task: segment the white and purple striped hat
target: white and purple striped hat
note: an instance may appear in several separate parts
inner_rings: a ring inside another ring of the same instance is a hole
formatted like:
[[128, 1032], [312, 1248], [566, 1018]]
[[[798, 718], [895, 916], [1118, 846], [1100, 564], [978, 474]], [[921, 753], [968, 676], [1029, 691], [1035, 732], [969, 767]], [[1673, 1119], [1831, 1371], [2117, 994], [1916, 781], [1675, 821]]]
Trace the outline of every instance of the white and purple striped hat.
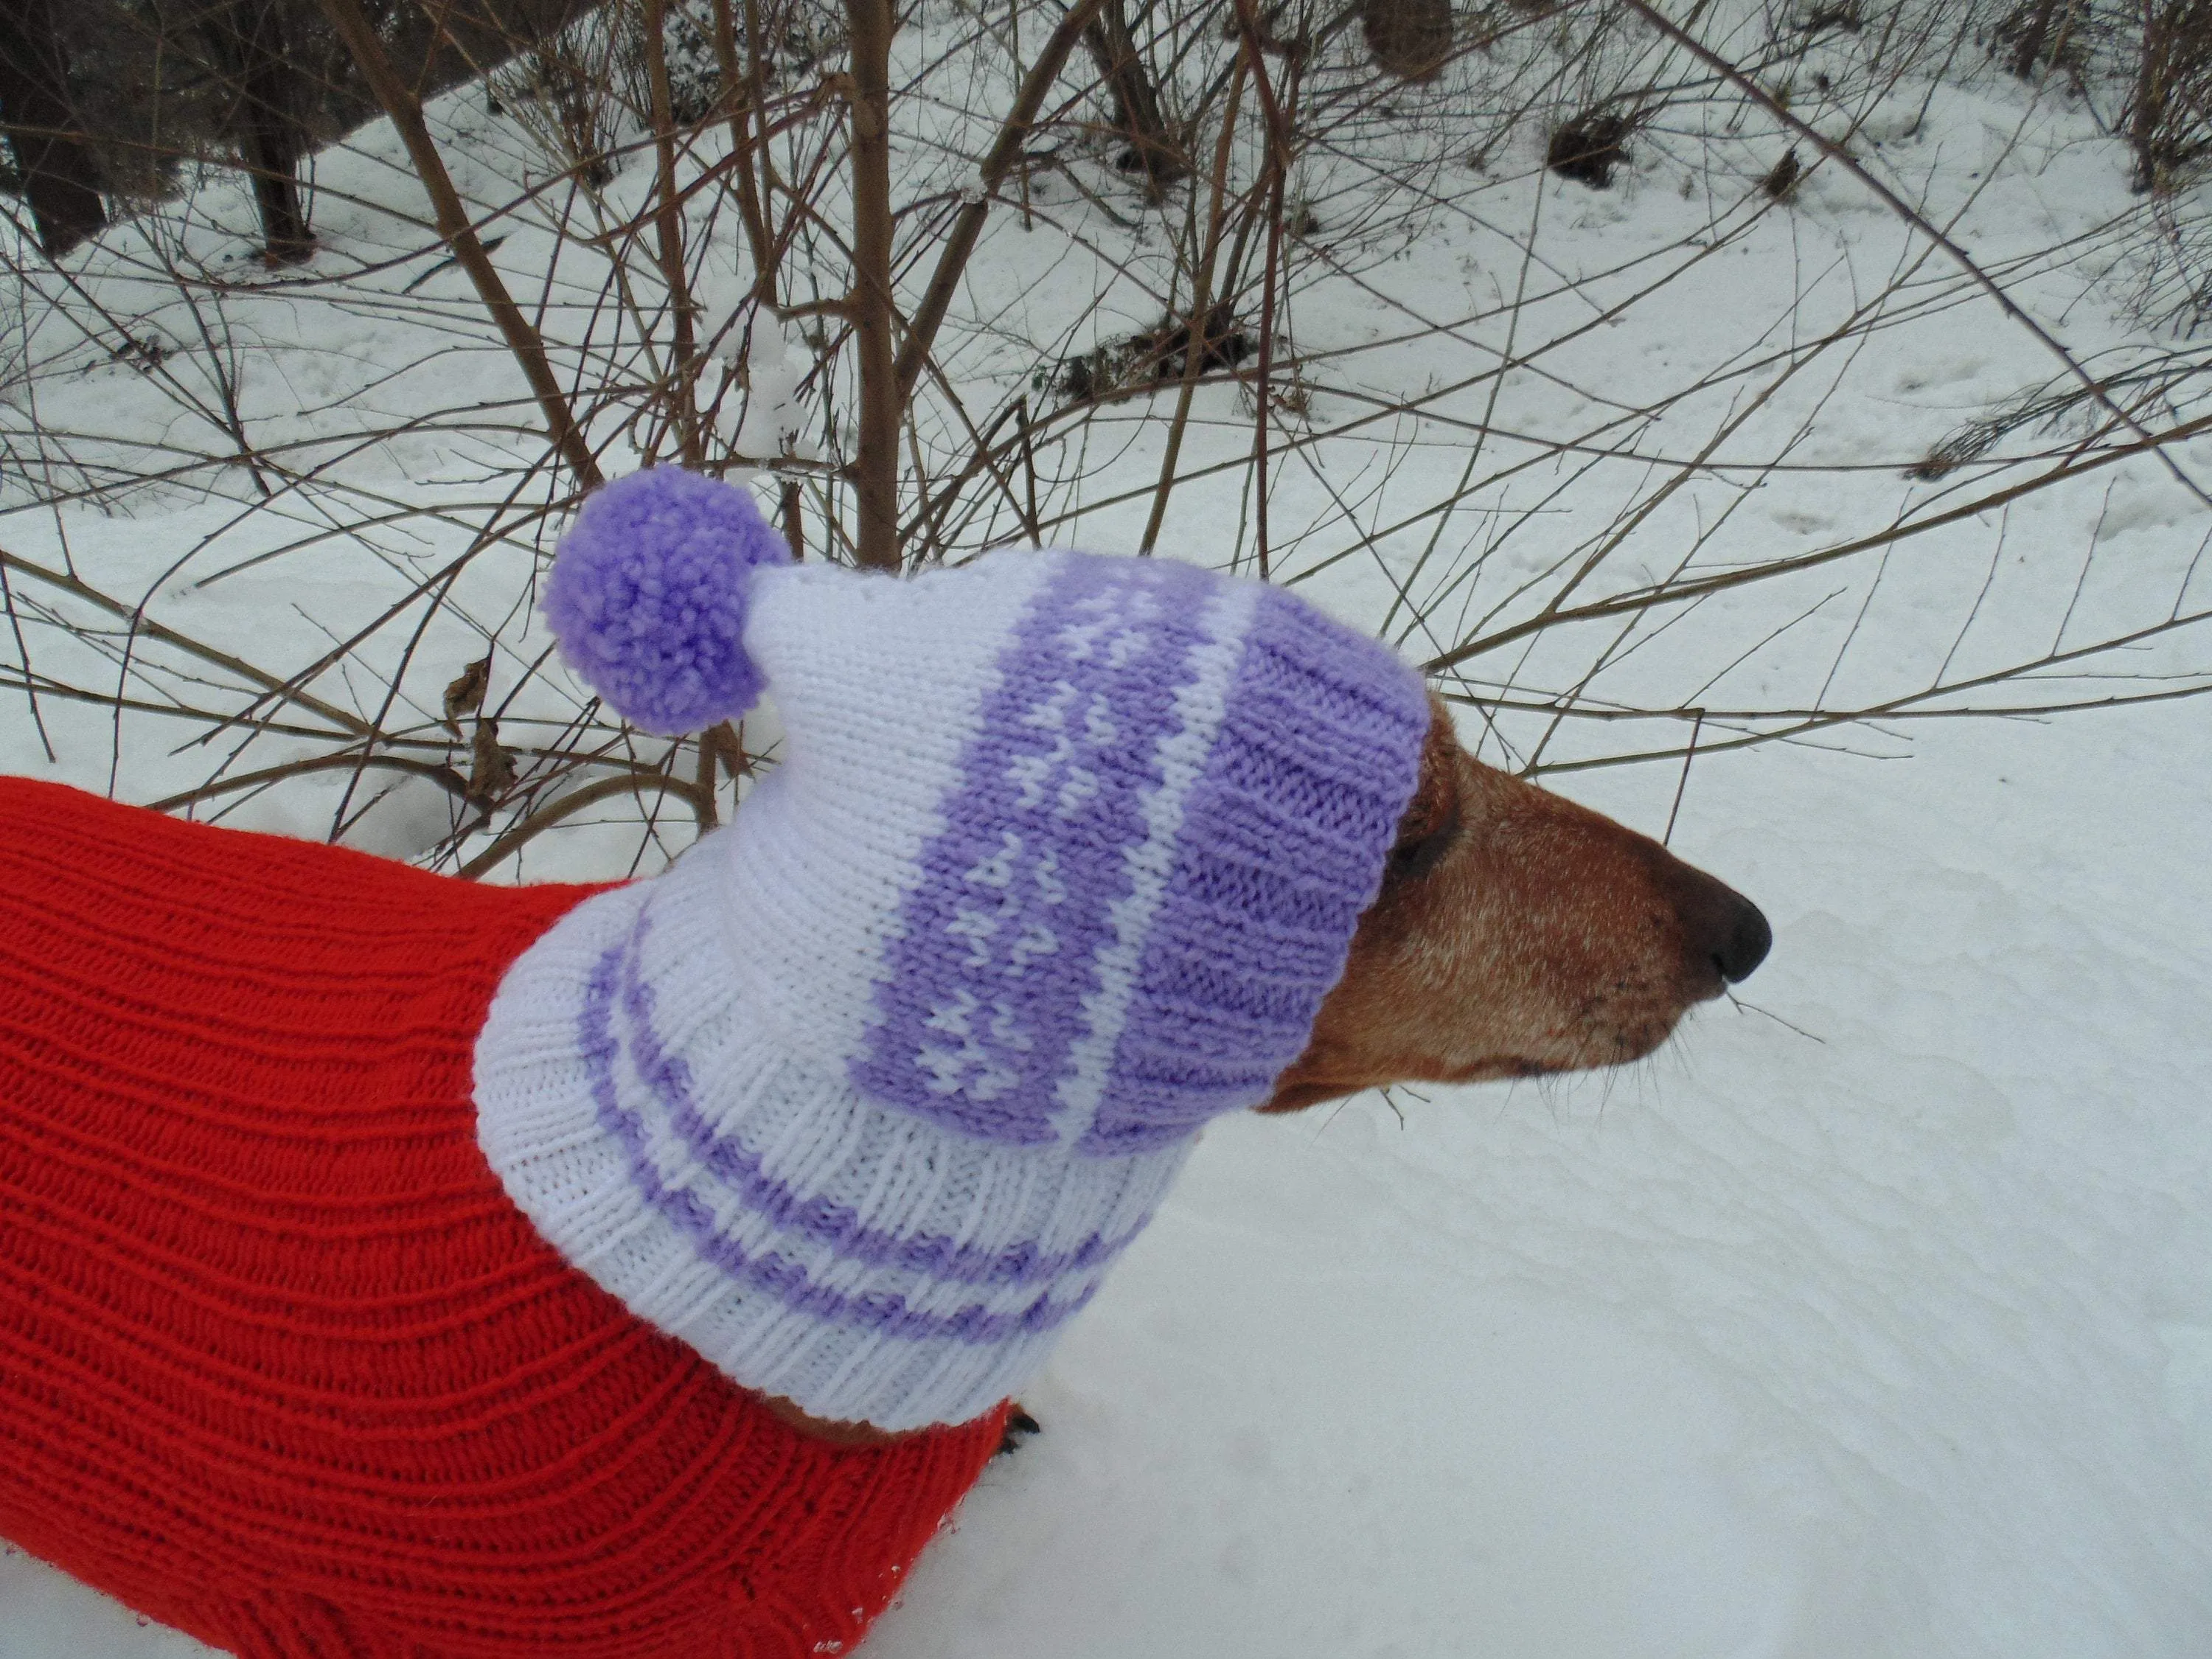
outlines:
[[476, 1054], [481, 1142], [512, 1195], [558, 1249], [641, 1317], [688, 1342], [742, 1385], [787, 1398], [815, 1416], [899, 1429], [973, 1419], [1020, 1387], [1152, 1211], [1206, 1119], [1260, 1103], [1304, 1046], [1413, 792], [1429, 713], [1419, 678], [1386, 650], [1279, 589], [1165, 560], [1008, 550], [907, 580], [793, 562], [742, 489], [659, 467], [594, 495], [562, 544], [544, 604], [568, 663], [634, 724], [672, 736], [743, 714], [765, 685], [783, 715], [782, 758], [737, 816], [659, 877], [600, 894], [574, 910], [514, 966], [496, 997]]

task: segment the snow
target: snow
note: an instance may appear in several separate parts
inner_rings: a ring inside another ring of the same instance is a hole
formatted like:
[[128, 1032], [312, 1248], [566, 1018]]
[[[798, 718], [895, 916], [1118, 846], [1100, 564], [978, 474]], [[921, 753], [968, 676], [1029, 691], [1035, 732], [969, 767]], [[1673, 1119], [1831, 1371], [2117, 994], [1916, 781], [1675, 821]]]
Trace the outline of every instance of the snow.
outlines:
[[[2212, 1629], [2212, 723], [2201, 700], [2032, 720], [1928, 720], [1701, 755], [1686, 778], [1672, 844], [1763, 904], [1776, 947], [1740, 1006], [1705, 1009], [1654, 1059], [1618, 1074], [1401, 1092], [1211, 1128], [1179, 1188], [1024, 1401], [1044, 1432], [988, 1472], [867, 1648], [872, 1659], [1078, 1659], [1160, 1652], [1515, 1659], [2183, 1659]], [[1769, 401], [1681, 492], [1656, 502], [1598, 592], [1649, 578], [1694, 547], [1710, 568], [1878, 529], [1898, 509], [1900, 469], [1991, 405], [2049, 381], [2056, 362], [1834, 168], [1814, 171], [1787, 212], [1742, 205], [1741, 179], [1694, 171], [1690, 133], [1659, 137], [1614, 192], [1455, 174], [1481, 204], [1361, 253], [1292, 320], [1322, 424], [1498, 361], [1516, 288], [1512, 235], [1542, 215], [1544, 269], [1519, 327], [1556, 341], [1491, 404], [1486, 386], [1438, 397], [1437, 417], [1488, 423], [1504, 480], [1474, 563], [1425, 560], [1431, 519], [1466, 464], [1466, 432], [1379, 425], [1369, 468], [1276, 473], [1277, 568], [1326, 604], [1379, 625], [1395, 586], [1451, 627], [1650, 496], [1772, 369], [1658, 407], [1714, 366], [1801, 350], [1908, 271], [1884, 322], [1771, 387]], [[2202, 605], [2203, 503], [2148, 460], [1901, 544], [1881, 568], [1830, 567], [1722, 596], [1607, 662], [1593, 696], [1659, 707], [1873, 700]], [[353, 512], [376, 493], [450, 507], [453, 524], [372, 532], [204, 586], [189, 581], [281, 544], [322, 533], [313, 498], [245, 517], [180, 487], [141, 491], [120, 512], [8, 513], [0, 541], [285, 673], [464, 545], [498, 450], [483, 431], [416, 434], [348, 460]], [[1935, 94], [1917, 128], [1879, 111], [1865, 132], [2080, 355], [2141, 353], [2098, 240], [2124, 161], [2077, 112], [1983, 83]], [[392, 412], [520, 398], [455, 273], [428, 258], [362, 280], [448, 302], [437, 328], [468, 349], [418, 359], [419, 316], [384, 305], [231, 295], [235, 320], [275, 348], [245, 380], [247, 418], [333, 446]], [[1025, 379], [1007, 342], [1079, 313], [1111, 260], [1025, 253], [995, 220], [944, 340], [970, 379]], [[14, 1551], [0, 1559], [0, 1659], [176, 1659], [203, 1651]], [[154, 720], [44, 702], [51, 764], [11, 702], [0, 763], [149, 800], [209, 774]], [[407, 693], [433, 717], [443, 678], [497, 635], [494, 702], [544, 644], [513, 599], [527, 547], [493, 547], [457, 587]], [[1100, 422], [1072, 532], [1095, 548], [1134, 545], [1158, 470], [1164, 395]], [[130, 439], [204, 444], [137, 368], [88, 356], [10, 418]], [[335, 248], [365, 261], [404, 243], [385, 208], [403, 206], [387, 132], [324, 161], [320, 225]], [[1546, 780], [1655, 834], [1674, 812], [1680, 761], [1564, 772]], [[798, 331], [751, 337], [757, 402], [724, 427], [767, 434], [803, 417]], [[1235, 479], [1177, 491], [1164, 547], [1249, 549]], [[634, 824], [590, 827], [533, 849], [526, 875], [614, 874], [641, 855]], [[411, 856], [450, 824], [445, 800], [403, 783], [349, 835]], [[1574, 684], [1594, 657], [1580, 635], [1469, 665], [1525, 690]], [[253, 797], [234, 821], [327, 833], [336, 777]], [[1680, 744], [1682, 723], [1568, 728], [1547, 758], [1571, 762]], [[1249, 411], [1202, 392], [1185, 464], [1241, 457]], [[1754, 129], [1694, 151], [1753, 179], [1778, 146]], [[449, 100], [441, 120], [488, 178], [501, 133]], [[1547, 449], [1615, 422], [1638, 452], [1602, 461]], [[1463, 315], [1462, 352], [1435, 337], [1393, 345], [1412, 313]], [[542, 229], [519, 226], [498, 258], [526, 274], [556, 258]], [[558, 723], [578, 702], [538, 682], [514, 718]], [[1914, 510], [1953, 505], [1972, 476], [1913, 487]], [[1697, 256], [1692, 274], [1633, 301], [1656, 265]]]

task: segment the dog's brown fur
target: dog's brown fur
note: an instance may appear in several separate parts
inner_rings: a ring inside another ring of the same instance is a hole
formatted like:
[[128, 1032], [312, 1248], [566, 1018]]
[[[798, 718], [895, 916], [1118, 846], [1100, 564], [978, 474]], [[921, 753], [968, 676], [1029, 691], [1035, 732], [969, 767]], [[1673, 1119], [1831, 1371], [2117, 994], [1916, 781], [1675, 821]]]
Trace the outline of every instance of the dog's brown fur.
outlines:
[[1477, 761], [1460, 745], [1440, 703], [1431, 729], [1421, 778], [1378, 899], [1360, 921], [1343, 977], [1322, 1005], [1308, 1048], [1281, 1078], [1264, 1111], [1290, 1111], [1366, 1088], [1404, 1081], [1464, 1082], [1627, 1063], [1651, 1053], [1688, 1009], [1751, 971], [1766, 951], [1768, 925], [1749, 902], [1639, 833]]
[[[1643, 835], [1476, 760], [1460, 744], [1445, 705], [1436, 701], [1419, 779], [1376, 900], [1359, 921], [1343, 977], [1323, 1002], [1306, 1050], [1282, 1076], [1262, 1112], [1289, 1112], [1370, 1087], [1411, 1081], [1463, 1082], [1621, 1064], [1645, 1056], [1663, 1042], [1686, 1012], [1756, 968], [1769, 944], [1768, 924], [1751, 903]], [[778, 1399], [766, 1405], [786, 1423], [837, 1444], [875, 1444], [899, 1437], [864, 1424], [822, 1422]]]

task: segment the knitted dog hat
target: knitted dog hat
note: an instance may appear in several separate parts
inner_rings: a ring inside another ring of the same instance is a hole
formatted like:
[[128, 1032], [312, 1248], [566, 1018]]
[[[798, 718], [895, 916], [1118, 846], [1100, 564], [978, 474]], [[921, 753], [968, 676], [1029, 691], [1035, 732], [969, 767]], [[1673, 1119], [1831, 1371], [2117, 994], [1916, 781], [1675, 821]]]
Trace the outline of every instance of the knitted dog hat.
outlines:
[[1419, 677], [1384, 649], [1279, 589], [1169, 561], [1008, 550], [907, 580], [793, 562], [743, 489], [663, 466], [611, 483], [588, 501], [558, 551], [544, 605], [568, 663], [627, 720], [670, 736], [741, 714], [769, 688], [785, 723], [783, 755], [736, 817], [656, 878], [601, 893], [564, 916], [507, 974], [477, 1048], [481, 1144], [515, 1200], [562, 1255], [644, 1319], [685, 1341], [741, 1385], [789, 1399], [814, 1416], [899, 1429], [972, 1419], [1019, 1388], [1152, 1212], [1206, 1119], [1260, 1103], [1307, 1042], [1413, 792], [1429, 713]]

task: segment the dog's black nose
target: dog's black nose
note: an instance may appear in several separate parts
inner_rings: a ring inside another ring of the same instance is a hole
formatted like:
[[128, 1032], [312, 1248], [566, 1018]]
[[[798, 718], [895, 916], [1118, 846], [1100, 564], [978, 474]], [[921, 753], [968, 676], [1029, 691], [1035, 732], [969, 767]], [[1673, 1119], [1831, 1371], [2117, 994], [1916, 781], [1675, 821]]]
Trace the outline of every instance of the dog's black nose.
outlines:
[[1770, 924], [1759, 908], [1730, 890], [1727, 895], [1733, 902], [1734, 915], [1712, 955], [1715, 964], [1723, 979], [1732, 984], [1746, 978], [1764, 961], [1771, 945], [1772, 936]]
[[[1733, 983], [1747, 978], [1766, 957], [1771, 943], [1771, 926], [1756, 906], [1719, 880], [1669, 858], [1666, 864], [1665, 885], [1671, 892], [1680, 920], [1683, 948], [1693, 973], [1714, 973], [1721, 983]], [[1722, 986], [1716, 982], [1708, 994], [1717, 994]]]

